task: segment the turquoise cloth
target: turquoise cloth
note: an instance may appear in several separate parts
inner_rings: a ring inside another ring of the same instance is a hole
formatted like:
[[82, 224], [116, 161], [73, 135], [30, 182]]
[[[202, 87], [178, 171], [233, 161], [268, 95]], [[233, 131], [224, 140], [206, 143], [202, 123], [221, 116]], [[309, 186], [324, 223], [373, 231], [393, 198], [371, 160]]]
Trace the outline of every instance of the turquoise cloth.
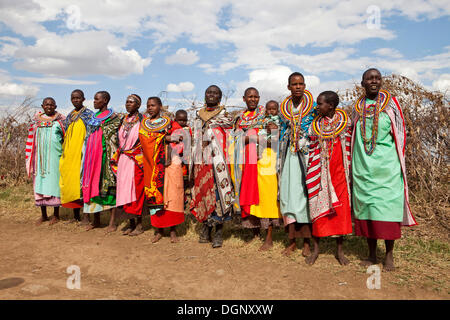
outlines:
[[62, 152], [63, 134], [62, 128], [58, 122], [54, 121], [52, 127], [39, 127], [36, 129], [35, 140], [35, 160], [36, 165], [34, 191], [39, 194], [47, 196], [60, 197], [60, 193], [59, 178], [60, 178], [59, 163]]
[[[360, 124], [361, 119], [355, 124], [355, 138], [352, 162], [353, 190], [353, 194], [352, 201], [354, 210], [355, 218], [361, 220], [369, 220], [393, 222], [400, 222], [403, 220], [404, 204], [404, 183], [399, 160], [395, 144], [394, 139], [391, 133], [391, 122], [389, 117], [385, 112], [381, 112], [379, 118], [378, 133], [375, 150], [370, 156], [365, 153]], [[366, 122], [366, 136], [370, 138], [372, 130], [372, 118], [368, 118]], [[366, 100], [367, 105], [375, 102]]]
[[89, 202], [91, 203], [84, 203], [83, 212], [84, 213], [95, 213], [105, 211], [113, 208], [116, 206], [103, 205], [93, 202]]
[[[292, 153], [289, 149], [286, 154], [286, 157], [281, 176], [280, 191], [280, 205], [281, 213], [285, 216], [294, 218], [299, 223], [311, 223], [308, 203], [304, 182], [304, 174], [300, 165], [300, 160], [297, 153]], [[303, 158], [302, 161], [304, 166]]]

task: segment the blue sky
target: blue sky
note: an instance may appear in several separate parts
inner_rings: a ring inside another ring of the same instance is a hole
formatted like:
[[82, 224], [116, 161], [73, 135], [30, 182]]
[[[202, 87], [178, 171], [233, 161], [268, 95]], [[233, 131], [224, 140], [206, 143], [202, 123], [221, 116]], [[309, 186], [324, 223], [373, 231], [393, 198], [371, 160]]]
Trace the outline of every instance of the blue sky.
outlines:
[[70, 92], [77, 87], [83, 90], [90, 108], [95, 91], [108, 90], [112, 97], [110, 106], [121, 113], [128, 93], [137, 93], [145, 100], [150, 96], [161, 96], [170, 109], [185, 108], [193, 102], [201, 106], [206, 86], [218, 83], [226, 96], [226, 106], [242, 106], [243, 91], [251, 85], [259, 89], [262, 103], [270, 99], [281, 99], [288, 94], [286, 87], [287, 77], [292, 71], [301, 71], [306, 77], [307, 87], [316, 96], [323, 90], [343, 90], [360, 81], [361, 74], [367, 67], [377, 67], [385, 74], [395, 73], [407, 76], [432, 90], [448, 91], [450, 87], [450, 2], [443, 0], [428, 1], [379, 0], [374, 7], [373, 1], [277, 1], [201, 0], [129, 1], [107, 0], [103, 1], [23, 0], [0, 0], [0, 114], [10, 107], [18, 104], [27, 96], [35, 97], [37, 107], [43, 97], [53, 96], [63, 114], [71, 111]]

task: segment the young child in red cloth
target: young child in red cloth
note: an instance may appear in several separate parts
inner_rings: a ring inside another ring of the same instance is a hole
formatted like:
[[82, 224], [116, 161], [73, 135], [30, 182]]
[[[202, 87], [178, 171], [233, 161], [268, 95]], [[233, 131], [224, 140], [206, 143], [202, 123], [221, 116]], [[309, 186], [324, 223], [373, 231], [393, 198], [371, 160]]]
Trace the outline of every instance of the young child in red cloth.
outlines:
[[190, 151], [192, 135], [192, 131], [188, 124], [188, 113], [184, 110], [181, 109], [176, 111], [175, 116], [174, 127], [178, 128], [174, 135], [180, 136], [180, 142], [182, 142], [179, 151], [179, 155], [182, 160], [183, 179], [184, 185], [185, 206], [189, 204], [191, 198], [190, 194], [189, 173]]
[[314, 245], [313, 253], [305, 259], [307, 264], [314, 264], [319, 254], [319, 241], [321, 237], [336, 236], [337, 246], [336, 258], [342, 266], [349, 263], [342, 250], [343, 236], [352, 233], [349, 178], [350, 160], [351, 122], [345, 111], [337, 107], [339, 103], [339, 96], [334, 91], [325, 91], [318, 96], [317, 103], [319, 114], [313, 121], [309, 130], [310, 143], [309, 148], [309, 156], [306, 183], [308, 191], [310, 212], [312, 223], [312, 232]]

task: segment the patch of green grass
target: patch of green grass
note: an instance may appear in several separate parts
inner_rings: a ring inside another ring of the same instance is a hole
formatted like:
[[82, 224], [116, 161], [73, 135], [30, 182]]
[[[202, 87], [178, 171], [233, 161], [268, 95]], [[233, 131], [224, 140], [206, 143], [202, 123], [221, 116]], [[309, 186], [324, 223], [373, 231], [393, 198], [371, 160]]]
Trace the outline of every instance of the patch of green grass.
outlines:
[[11, 193], [11, 189], [7, 189], [5, 190], [0, 192], [0, 200], [6, 200], [10, 197]]

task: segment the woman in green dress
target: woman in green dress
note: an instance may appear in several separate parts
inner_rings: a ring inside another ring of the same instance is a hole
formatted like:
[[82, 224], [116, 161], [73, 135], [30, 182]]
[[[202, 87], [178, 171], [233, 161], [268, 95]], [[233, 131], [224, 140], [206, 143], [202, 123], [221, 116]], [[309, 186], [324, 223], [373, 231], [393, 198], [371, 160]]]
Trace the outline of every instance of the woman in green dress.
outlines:
[[306, 88], [304, 76], [298, 72], [294, 72], [289, 76], [287, 89], [291, 91], [291, 95], [285, 99], [280, 106], [280, 117], [286, 126], [286, 130], [280, 136], [280, 150], [279, 154], [280, 162], [279, 196], [281, 214], [282, 212], [286, 233], [288, 234], [289, 244], [282, 254], [289, 255], [297, 249], [296, 239], [303, 238], [303, 246], [302, 255], [306, 257], [310, 255], [310, 241], [312, 230], [311, 220], [309, 210], [307, 189], [306, 188], [306, 164], [308, 156], [308, 145], [307, 134], [312, 121], [316, 116], [318, 112], [312, 94]]
[[29, 129], [29, 133], [26, 145], [26, 167], [28, 175], [33, 177], [35, 205], [41, 207], [41, 217], [35, 224], [40, 225], [43, 221], [48, 221], [47, 211], [47, 207], [54, 207], [54, 214], [49, 223], [51, 225], [59, 221], [60, 192], [59, 181], [60, 175], [59, 166], [59, 162], [62, 152], [62, 145], [64, 137], [64, 127], [63, 120], [66, 118], [56, 110], [57, 106], [55, 101], [52, 97], [48, 97], [43, 100], [42, 105], [43, 112], [40, 111], [34, 116], [33, 121]]
[[362, 77], [361, 85], [365, 90], [365, 95], [359, 98], [354, 105], [353, 114], [354, 128], [352, 138], [352, 164], [353, 192], [352, 203], [355, 221], [355, 235], [366, 237], [369, 248], [369, 258], [363, 261], [362, 265], [366, 266], [377, 263], [376, 256], [377, 239], [385, 240], [386, 251], [384, 270], [389, 271], [395, 270], [393, 256], [394, 241], [401, 237], [401, 225], [413, 226], [417, 224], [412, 216], [409, 204], [405, 165], [405, 143], [406, 135], [403, 115], [398, 100], [387, 91], [382, 89], [382, 76], [378, 70], [373, 68], [365, 71]]

